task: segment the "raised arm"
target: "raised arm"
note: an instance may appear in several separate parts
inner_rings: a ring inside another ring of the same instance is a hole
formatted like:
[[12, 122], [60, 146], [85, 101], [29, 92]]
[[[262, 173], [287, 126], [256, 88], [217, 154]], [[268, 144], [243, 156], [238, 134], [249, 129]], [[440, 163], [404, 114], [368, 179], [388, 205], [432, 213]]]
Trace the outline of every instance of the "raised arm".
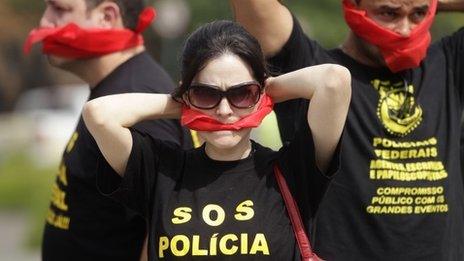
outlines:
[[321, 65], [308, 67], [267, 80], [266, 91], [273, 98], [275, 102], [280, 102], [291, 99], [299, 98], [310, 99], [310, 103], [307, 115], [308, 123], [312, 133], [315, 146], [316, 158], [316, 163], [319, 169], [323, 171], [327, 170], [344, 128], [345, 123], [351, 98], [351, 76], [349, 71], [345, 67], [332, 64], [325, 64]]
[[90, 101], [84, 106], [83, 115], [84, 120], [87, 127], [96, 141], [100, 150], [109, 164], [119, 175], [123, 176], [132, 148], [132, 137], [129, 128], [139, 122], [150, 119], [169, 118], [180, 118], [180, 104], [172, 100], [170, 95], [162, 94], [151, 94], [131, 93], [106, 96]]
[[438, 3], [438, 11], [441, 12], [464, 12], [464, 0], [439, 0]]
[[292, 31], [293, 25], [292, 17], [288, 9], [277, 0], [230, 0], [232, 8], [236, 21], [246, 28], [260, 43], [263, 49], [265, 56], [270, 57], [278, 53], [288, 40]]

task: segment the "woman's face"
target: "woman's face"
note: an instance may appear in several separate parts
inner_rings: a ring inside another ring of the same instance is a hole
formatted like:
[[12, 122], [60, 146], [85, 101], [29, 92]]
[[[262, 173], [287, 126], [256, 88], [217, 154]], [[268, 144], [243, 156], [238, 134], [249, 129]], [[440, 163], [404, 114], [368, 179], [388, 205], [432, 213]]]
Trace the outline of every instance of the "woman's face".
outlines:
[[[255, 80], [251, 69], [241, 58], [232, 54], [224, 54], [209, 61], [203, 70], [199, 72], [193, 80], [194, 84], [205, 84], [217, 86], [220, 90], [224, 91], [228, 89], [232, 86], [236, 86], [241, 83], [250, 82]], [[230, 149], [241, 143], [248, 142], [251, 130], [249, 128], [238, 131], [199, 131], [198, 133], [203, 140], [209, 145], [219, 149]], [[231, 106], [226, 98], [223, 98], [217, 107], [210, 109], [200, 109], [193, 107], [192, 108], [201, 112], [223, 123], [233, 123], [247, 115], [255, 111], [257, 106], [247, 109], [241, 109]]]

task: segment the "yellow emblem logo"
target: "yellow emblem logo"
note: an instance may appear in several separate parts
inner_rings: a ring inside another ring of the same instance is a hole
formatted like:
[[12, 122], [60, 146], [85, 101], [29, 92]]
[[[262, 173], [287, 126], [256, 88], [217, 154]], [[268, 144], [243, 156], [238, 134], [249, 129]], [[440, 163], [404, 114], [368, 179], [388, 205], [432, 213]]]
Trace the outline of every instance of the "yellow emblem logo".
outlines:
[[423, 112], [421, 107], [416, 102], [414, 96], [414, 89], [413, 85], [409, 85], [405, 82], [400, 82], [392, 84], [390, 81], [383, 81], [376, 79], [371, 82], [374, 88], [378, 91], [380, 96], [377, 111], [378, 116], [386, 130], [391, 134], [396, 136], [403, 137], [410, 133], [419, 126], [422, 120]]

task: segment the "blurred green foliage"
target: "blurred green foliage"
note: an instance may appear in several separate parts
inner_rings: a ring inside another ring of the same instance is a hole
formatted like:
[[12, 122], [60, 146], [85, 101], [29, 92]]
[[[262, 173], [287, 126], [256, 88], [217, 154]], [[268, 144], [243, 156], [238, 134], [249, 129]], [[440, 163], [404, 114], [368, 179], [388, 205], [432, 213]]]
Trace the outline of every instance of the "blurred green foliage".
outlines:
[[0, 209], [3, 211], [20, 211], [27, 215], [29, 220], [28, 231], [28, 242], [24, 242], [31, 247], [38, 247], [40, 240], [51, 193], [51, 187], [56, 170], [48, 168], [44, 169], [36, 167], [32, 161], [24, 154], [19, 152], [15, 152], [5, 157], [0, 166]]
[[34, 14], [38, 15], [43, 9], [45, 5], [45, 1], [43, 0], [0, 0], [1, 1], [6, 1], [8, 5], [15, 13], [19, 14], [23, 14], [34, 15]]
[[[344, 22], [341, 7], [341, 0], [288, 0], [282, 2], [290, 8], [300, 20], [310, 36], [320, 41], [325, 46], [330, 47], [336, 47], [344, 38], [348, 29]], [[188, 0], [186, 1], [191, 9], [192, 15], [190, 26], [190, 32], [203, 23], [217, 19], [232, 19], [232, 15], [229, 9], [229, 1], [223, 0]], [[432, 31], [436, 39], [456, 30], [464, 24], [464, 16], [461, 14], [439, 14]], [[0, 0], [5, 1], [13, 10], [19, 14], [27, 14], [33, 17], [39, 17], [44, 7], [44, 0]]]
[[[309, 36], [317, 40], [324, 46], [328, 48], [332, 48], [336, 47], [343, 41], [347, 34], [348, 28], [344, 22], [341, 4], [341, 0], [288, 0], [282, 2], [296, 15]], [[232, 19], [232, 15], [229, 9], [229, 1], [199, 0], [187, 1], [192, 9], [192, 17], [191, 30], [206, 22], [216, 19]], [[432, 29], [432, 34], [436, 40], [455, 31], [464, 25], [464, 15], [459, 13], [448, 13], [444, 14], [439, 14]]]

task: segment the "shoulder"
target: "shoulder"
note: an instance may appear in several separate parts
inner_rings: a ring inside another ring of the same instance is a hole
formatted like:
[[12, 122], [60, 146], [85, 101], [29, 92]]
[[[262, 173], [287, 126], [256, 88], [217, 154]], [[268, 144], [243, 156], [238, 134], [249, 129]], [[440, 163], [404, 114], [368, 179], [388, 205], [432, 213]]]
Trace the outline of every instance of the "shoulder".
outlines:
[[131, 132], [133, 141], [133, 148], [140, 147], [145, 147], [157, 152], [162, 156], [165, 154], [178, 154], [183, 152], [183, 149], [176, 143], [168, 140], [164, 140], [156, 138], [144, 131], [141, 131], [135, 128], [131, 128]]
[[154, 138], [151, 134], [132, 128], [131, 131], [133, 141], [133, 145], [132, 149], [131, 156], [136, 158], [140, 160], [141, 159], [149, 160], [154, 162], [162, 169], [166, 168], [168, 169], [177, 168], [177, 166], [181, 165], [184, 160], [186, 155], [186, 151], [177, 143], [173, 141]]
[[464, 50], [464, 27], [463, 27], [459, 29], [459, 30], [452, 34], [444, 37], [439, 40], [432, 45], [431, 47], [432, 49], [437, 47], [446, 49], [451, 48], [456, 48], [460, 50]]
[[254, 155], [253, 156], [257, 166], [262, 166], [269, 165], [273, 164], [278, 157], [279, 153], [254, 141], [252, 141], [252, 147], [254, 151]]
[[328, 52], [316, 41], [312, 39], [304, 32], [303, 28], [295, 16], [293, 14], [293, 27], [291, 35], [280, 51], [273, 56], [268, 58], [268, 60], [271, 66], [271, 71], [276, 74], [290, 72], [304, 67], [326, 62], [330, 59]]
[[174, 82], [164, 68], [149, 55], [148, 53], [144, 52], [133, 58], [132, 62], [131, 77], [133, 88], [135, 92], [145, 92], [166, 93], [170, 93], [174, 90], [175, 86]]

